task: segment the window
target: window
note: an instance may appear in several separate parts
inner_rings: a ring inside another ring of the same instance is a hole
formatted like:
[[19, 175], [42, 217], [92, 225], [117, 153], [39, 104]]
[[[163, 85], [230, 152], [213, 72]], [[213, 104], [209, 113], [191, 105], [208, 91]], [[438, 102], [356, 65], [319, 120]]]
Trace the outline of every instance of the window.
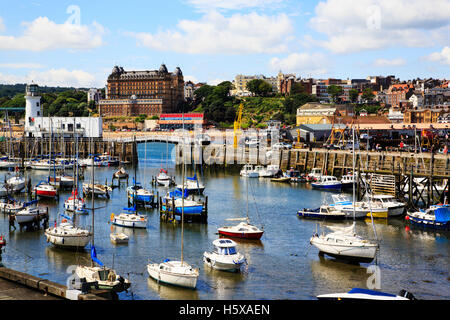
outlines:
[[77, 123], [76, 126], [77, 129], [81, 129], [81, 123]]

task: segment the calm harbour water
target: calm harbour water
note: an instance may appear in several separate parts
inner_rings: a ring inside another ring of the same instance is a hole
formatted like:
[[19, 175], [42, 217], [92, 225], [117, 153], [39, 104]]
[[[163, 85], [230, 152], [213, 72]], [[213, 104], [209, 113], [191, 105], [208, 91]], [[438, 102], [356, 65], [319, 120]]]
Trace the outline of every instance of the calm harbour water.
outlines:
[[[200, 268], [200, 275], [196, 290], [192, 290], [160, 285], [149, 277], [146, 269], [147, 261], [160, 262], [167, 258], [179, 260], [181, 252], [181, 225], [160, 222], [158, 209], [141, 211], [149, 216], [147, 230], [135, 230], [112, 226], [109, 222], [111, 213], [118, 214], [127, 204], [125, 183], [113, 192], [110, 200], [96, 199], [96, 207], [106, 207], [95, 211], [95, 242], [99, 259], [130, 279], [132, 286], [128, 293], [119, 293], [120, 299], [230, 299], [235, 300], [270, 299], [314, 299], [319, 294], [347, 291], [354, 287], [367, 288], [368, 268], [376, 263], [355, 265], [319, 257], [317, 249], [309, 244], [309, 239], [322, 223], [298, 218], [295, 212], [304, 207], [317, 207], [324, 202], [331, 200], [331, 193], [314, 190], [307, 184], [276, 184], [267, 179], [242, 179], [237, 172], [205, 170], [197, 173], [205, 184], [209, 205], [207, 224], [185, 224], [184, 241], [184, 258], [190, 264]], [[404, 219], [375, 220], [376, 233], [381, 241], [377, 264], [380, 269], [381, 291], [396, 293], [405, 288], [420, 299], [450, 299], [450, 234], [446, 232], [437, 232], [408, 229]], [[32, 232], [8, 231], [8, 217], [1, 214], [0, 219], [0, 233], [7, 236], [7, 246], [2, 261], [7, 267], [64, 284], [69, 275], [66, 271], [69, 266], [89, 260], [89, 252], [72, 252], [53, 248], [46, 242], [43, 230]], [[245, 217], [247, 198], [246, 185], [248, 181], [249, 213], [252, 223], [264, 226], [265, 232], [260, 242], [238, 242], [238, 250], [246, 256], [249, 265], [240, 274], [212, 271], [202, 263], [203, 251], [211, 249], [213, 240], [217, 239], [217, 227], [233, 224], [225, 219]], [[166, 144], [139, 145], [139, 165], [137, 170], [138, 182], [151, 189], [151, 178], [157, 174], [161, 166], [166, 166]], [[40, 202], [49, 206], [50, 225], [63, 210], [63, 204], [71, 192], [62, 193], [59, 203], [55, 201]], [[130, 237], [129, 244], [116, 246], [110, 242], [109, 234], [112, 230], [127, 233]], [[357, 232], [364, 237], [375, 238], [370, 220], [357, 222]], [[95, 179], [100, 182], [110, 181], [115, 168], [95, 168]], [[168, 161], [169, 174], [176, 174], [177, 183], [181, 183], [181, 171], [176, 169], [173, 159]], [[47, 172], [30, 172], [33, 185], [47, 176]], [[91, 214], [80, 217], [79, 224], [89, 226], [92, 218]], [[90, 181], [92, 171], [88, 168], [85, 173], [85, 181]], [[133, 167], [127, 167], [131, 183], [134, 172]], [[173, 146], [169, 145], [169, 156], [173, 156]], [[159, 186], [159, 194], [164, 195], [166, 190]], [[338, 223], [351, 225], [351, 221]], [[189, 171], [191, 177], [195, 172]]]

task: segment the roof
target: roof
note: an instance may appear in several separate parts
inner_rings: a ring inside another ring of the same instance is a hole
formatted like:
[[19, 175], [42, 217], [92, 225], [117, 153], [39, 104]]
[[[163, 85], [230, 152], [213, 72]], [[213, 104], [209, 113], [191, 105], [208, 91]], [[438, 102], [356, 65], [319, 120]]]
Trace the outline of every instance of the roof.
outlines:
[[227, 239], [215, 239], [217, 240], [213, 241], [213, 245], [219, 247], [235, 247], [236, 245], [236, 244], [233, 240]]
[[[301, 124], [297, 129], [303, 130], [306, 131], [328, 131], [332, 130], [332, 124]], [[345, 129], [347, 125], [343, 124], [335, 124], [334, 127], [340, 129]]]
[[336, 109], [336, 105], [328, 105], [322, 104], [315, 102], [310, 102], [301, 106], [299, 109], [303, 110], [306, 109]]

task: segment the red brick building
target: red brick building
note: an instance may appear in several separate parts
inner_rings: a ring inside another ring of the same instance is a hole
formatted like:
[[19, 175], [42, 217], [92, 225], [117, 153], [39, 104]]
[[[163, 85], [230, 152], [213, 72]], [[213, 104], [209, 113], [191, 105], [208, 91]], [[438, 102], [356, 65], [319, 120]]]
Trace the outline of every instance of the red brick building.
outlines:
[[122, 67], [115, 66], [107, 80], [106, 99], [99, 101], [99, 112], [101, 116], [137, 116], [143, 114], [150, 116], [159, 115], [163, 113], [172, 112], [176, 110], [178, 104], [184, 100], [184, 81], [182, 71], [177, 67], [173, 73], [169, 73], [166, 66], [162, 64], [159, 70], [147, 71], [125, 71]]

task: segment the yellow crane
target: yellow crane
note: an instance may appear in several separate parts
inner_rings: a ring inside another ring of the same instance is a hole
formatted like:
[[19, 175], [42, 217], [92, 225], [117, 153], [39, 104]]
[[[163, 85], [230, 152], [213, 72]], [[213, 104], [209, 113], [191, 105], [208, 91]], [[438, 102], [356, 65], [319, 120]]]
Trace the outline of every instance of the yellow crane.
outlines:
[[242, 122], [242, 117], [244, 106], [241, 102], [236, 119], [234, 123], [234, 148], [237, 149], [238, 143], [238, 134], [240, 133]]

